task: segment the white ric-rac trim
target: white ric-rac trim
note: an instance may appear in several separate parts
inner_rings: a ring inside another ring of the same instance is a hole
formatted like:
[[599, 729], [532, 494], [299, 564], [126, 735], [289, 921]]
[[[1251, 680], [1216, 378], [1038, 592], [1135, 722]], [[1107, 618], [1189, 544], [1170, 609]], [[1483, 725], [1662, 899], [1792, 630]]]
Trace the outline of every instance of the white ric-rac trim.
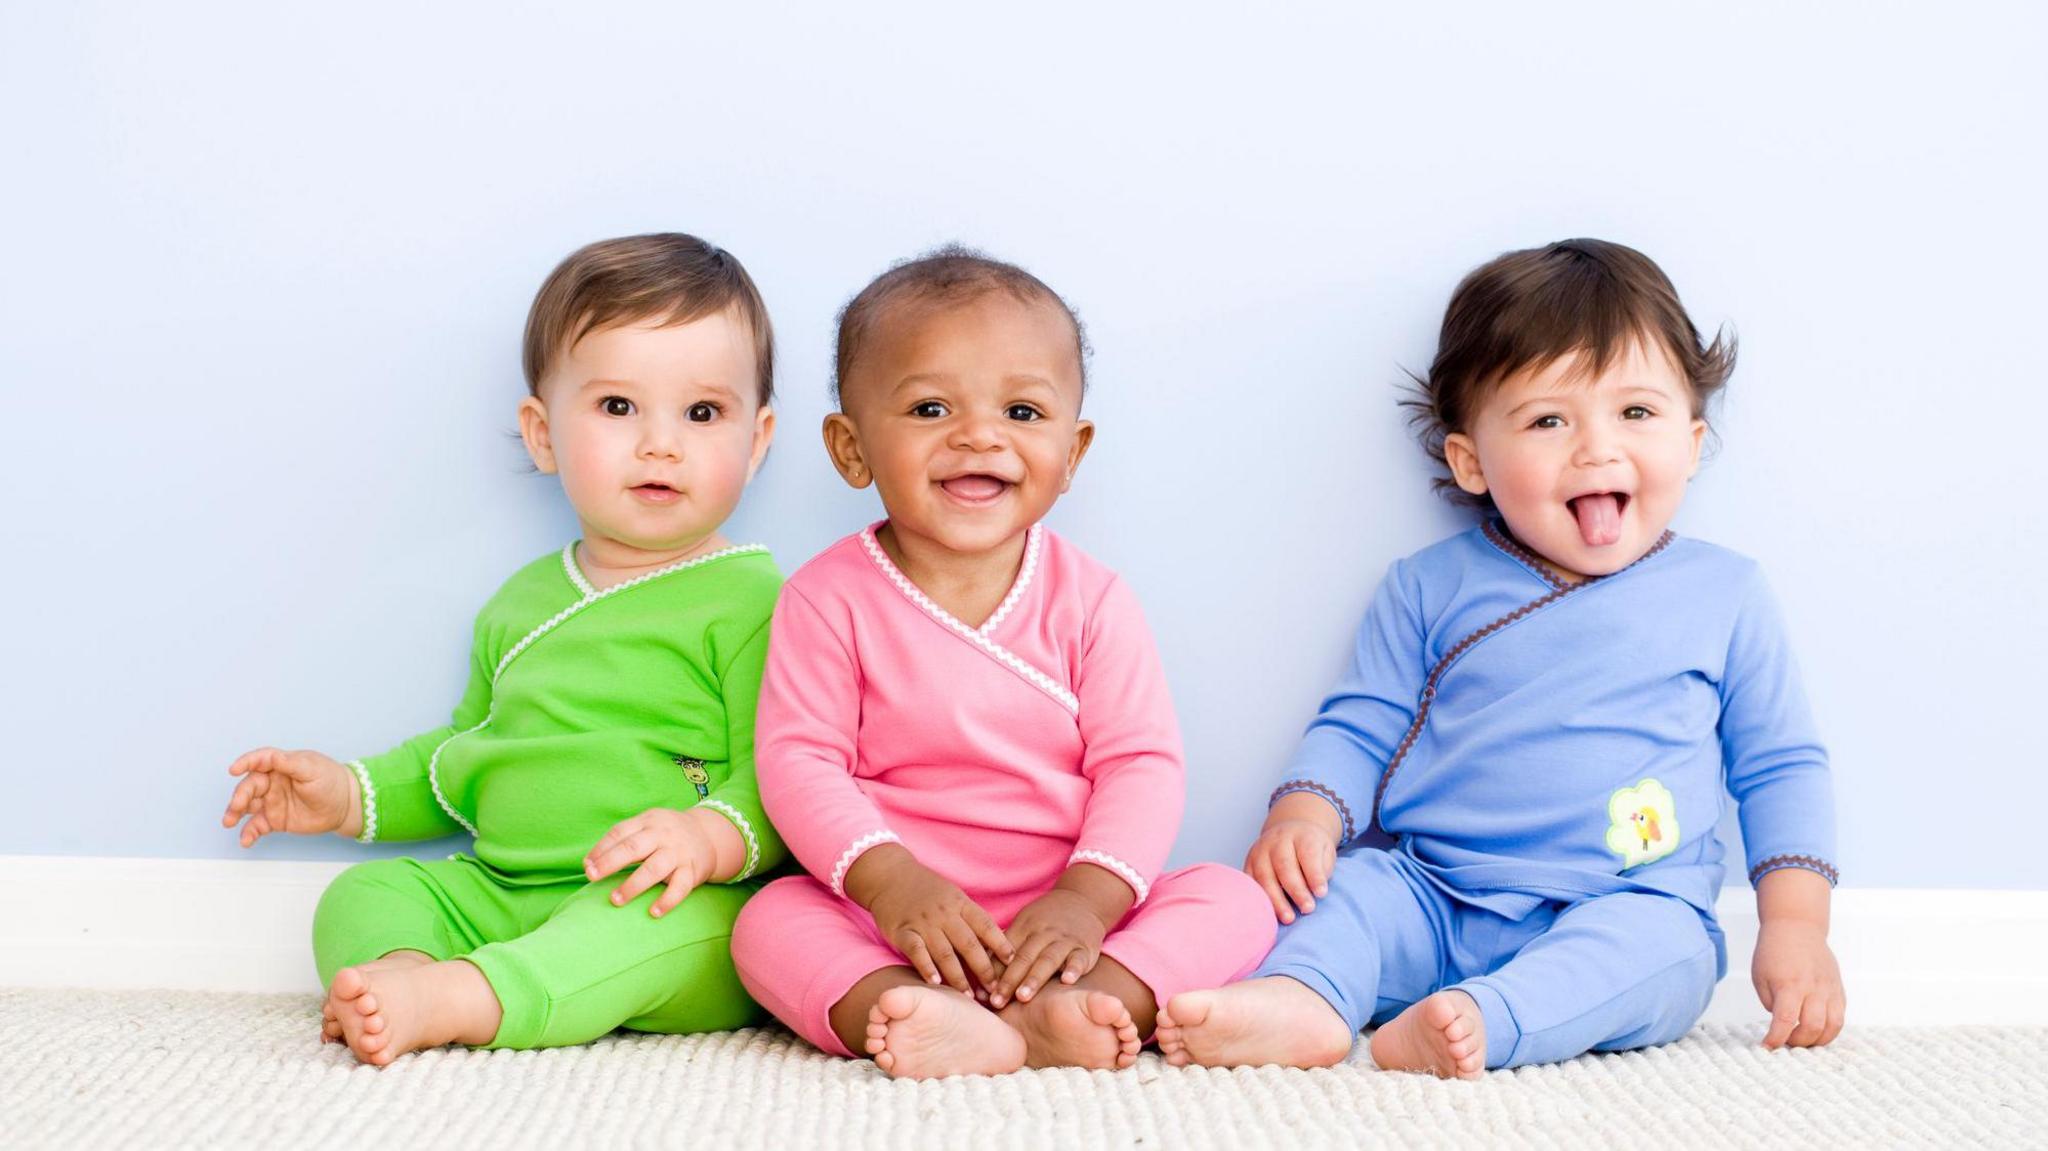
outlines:
[[573, 541], [563, 548], [562, 556], [566, 574], [583, 593], [581, 598], [535, 628], [504, 654], [493, 672], [493, 683], [502, 674], [507, 665], [534, 642], [594, 603], [650, 581], [734, 555], [767, 551], [766, 545], [757, 544], [741, 545], [723, 549], [668, 566], [602, 590], [595, 589], [583, 575], [573, 559], [577, 542]]
[[1068, 862], [1069, 866], [1079, 862], [1090, 863], [1112, 871], [1131, 886], [1136, 896], [1135, 906], [1143, 903], [1149, 894], [1149, 886], [1135, 868], [1107, 852], [1091, 849], [1074, 851]]
[[900, 837], [893, 832], [886, 830], [878, 830], [867, 834], [854, 841], [839, 858], [829, 879], [829, 888], [837, 895], [845, 898], [844, 879], [851, 867], [862, 854], [885, 843], [900, 843]]
[[898, 569], [880, 546], [872, 527], [864, 530], [860, 538], [871, 559], [902, 594], [938, 622], [983, 650], [1053, 698], [1071, 713], [1078, 714], [1079, 704], [1075, 694], [1050, 676], [991, 639], [987, 631], [1012, 609], [1035, 570], [1042, 527], [1035, 524], [1029, 531], [1025, 560], [1016, 583], [997, 611], [981, 629], [972, 628], [937, 604]]
[[732, 822], [742, 836], [746, 846], [746, 860], [741, 870], [730, 881], [737, 881], [751, 877], [758, 867], [760, 859], [759, 845], [755, 832], [747, 818], [734, 807], [720, 800], [707, 798], [699, 801], [698, 806], [714, 810]]
[[[763, 544], [740, 545], [723, 549], [664, 567], [602, 590], [593, 587], [573, 559], [577, 541], [571, 541], [561, 553], [565, 574], [582, 593], [581, 598], [536, 627], [510, 648], [499, 660], [491, 675], [493, 687], [513, 660], [546, 634], [593, 604], [629, 589], [672, 574], [735, 555], [768, 551]], [[453, 735], [436, 747], [429, 760], [428, 779], [433, 796], [445, 812], [474, 837], [478, 829], [447, 800], [438, 780], [438, 763], [442, 750], [453, 740], [480, 730], [490, 724], [495, 715], [496, 695], [494, 691], [491, 707], [482, 721], [471, 728]]]
[[375, 842], [377, 826], [375, 791], [369, 772], [360, 760], [352, 760], [345, 765], [353, 771], [359, 783], [362, 812], [362, 822], [357, 841], [366, 844]]

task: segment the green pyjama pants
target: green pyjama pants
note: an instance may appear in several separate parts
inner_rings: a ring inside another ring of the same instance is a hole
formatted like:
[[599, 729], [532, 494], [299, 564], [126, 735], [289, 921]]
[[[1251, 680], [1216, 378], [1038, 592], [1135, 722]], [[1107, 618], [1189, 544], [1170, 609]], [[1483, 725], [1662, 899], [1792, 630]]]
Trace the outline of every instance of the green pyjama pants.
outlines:
[[744, 1027], [763, 1017], [736, 977], [729, 944], [732, 926], [746, 900], [759, 888], [754, 882], [699, 887], [660, 919], [648, 914], [660, 886], [618, 908], [608, 898], [629, 871], [598, 881], [538, 882], [511, 880], [471, 858], [460, 856], [444, 861], [382, 860], [355, 865], [338, 876], [322, 896], [314, 920], [314, 954], [323, 987], [342, 969], [401, 950], [419, 951], [440, 960], [465, 959], [482, 971], [500, 1001], [503, 1021], [490, 1047], [526, 1049], [585, 1043], [619, 1028], [656, 1033], [691, 1033]]

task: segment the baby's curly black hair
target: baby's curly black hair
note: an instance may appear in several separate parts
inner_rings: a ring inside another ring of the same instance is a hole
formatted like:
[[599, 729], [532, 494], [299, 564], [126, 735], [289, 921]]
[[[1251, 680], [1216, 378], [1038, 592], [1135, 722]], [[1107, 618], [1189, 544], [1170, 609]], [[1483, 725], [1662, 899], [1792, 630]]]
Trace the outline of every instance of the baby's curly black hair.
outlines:
[[967, 303], [993, 291], [1004, 291], [1025, 303], [1048, 303], [1059, 309], [1072, 325], [1084, 395], [1087, 387], [1086, 362], [1091, 352], [1083, 323], [1074, 309], [1060, 295], [1025, 269], [953, 242], [896, 264], [865, 286], [839, 313], [837, 325], [837, 352], [831, 397], [838, 403], [841, 390], [875, 327], [897, 309], [912, 303]]

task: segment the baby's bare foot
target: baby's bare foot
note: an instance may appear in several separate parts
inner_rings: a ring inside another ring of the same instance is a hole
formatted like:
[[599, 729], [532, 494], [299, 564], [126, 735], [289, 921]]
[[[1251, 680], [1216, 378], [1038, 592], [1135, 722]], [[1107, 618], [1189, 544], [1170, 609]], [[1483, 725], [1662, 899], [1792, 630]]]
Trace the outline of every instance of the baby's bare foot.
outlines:
[[1343, 1018], [1320, 996], [1300, 982], [1282, 975], [1252, 980], [1211, 991], [1187, 992], [1174, 996], [1160, 1012], [1156, 1038], [1163, 1056], [1171, 1065], [1254, 1066], [1273, 1064], [1297, 1067], [1325, 1067], [1344, 1061], [1356, 1038]]
[[340, 1023], [343, 1039], [360, 1061], [383, 1067], [404, 1053], [454, 1042], [483, 1045], [494, 1037], [502, 1015], [494, 993], [478, 968], [461, 960], [445, 962], [377, 967], [367, 965], [344, 969], [335, 976], [328, 1001]]
[[953, 1075], [1002, 1074], [1022, 1068], [1026, 1054], [1024, 1038], [1014, 1028], [968, 996], [949, 989], [919, 986], [897, 986], [884, 991], [870, 1010], [865, 1048], [881, 1069], [896, 1078], [930, 1079]]
[[1076, 1067], [1111, 1070], [1132, 1067], [1142, 1045], [1130, 1012], [1121, 1000], [1105, 992], [1053, 984], [1029, 1001], [1012, 1001], [999, 1015], [1025, 1038], [1027, 1064], [1033, 1068]]
[[1428, 1072], [1442, 1078], [1479, 1079], [1485, 1072], [1486, 1045], [1483, 1018], [1476, 1002], [1466, 993], [1455, 989], [1437, 992], [1410, 1006], [1394, 1019], [1375, 1031], [1369, 1043], [1374, 1062], [1383, 1069]]
[[[396, 952], [355, 966], [364, 973], [387, 968], [417, 966], [434, 962], [433, 958], [423, 953], [409, 950]], [[323, 1004], [322, 1013], [322, 1043], [344, 1043], [344, 1030], [336, 1006], [336, 999], [331, 989], [328, 998]]]

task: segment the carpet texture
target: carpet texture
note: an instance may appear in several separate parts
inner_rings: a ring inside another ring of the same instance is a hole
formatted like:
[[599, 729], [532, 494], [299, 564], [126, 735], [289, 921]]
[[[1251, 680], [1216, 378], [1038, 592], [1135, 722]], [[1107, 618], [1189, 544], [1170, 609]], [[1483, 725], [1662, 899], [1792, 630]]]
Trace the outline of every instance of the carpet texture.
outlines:
[[915, 1084], [888, 1080], [869, 1063], [826, 1058], [778, 1029], [689, 1037], [616, 1036], [586, 1047], [536, 1052], [431, 1051], [381, 1070], [356, 1065], [344, 1048], [318, 1043], [318, 1000], [307, 996], [0, 990], [0, 1143], [8, 1147], [603, 1147], [811, 1148], [1225, 1148], [1442, 1145], [1646, 1149], [1680, 1146], [1929, 1146], [2048, 1147], [2048, 1029], [1851, 1029], [1829, 1050], [1763, 1052], [1755, 1029], [1705, 1028], [1666, 1048], [1496, 1074], [1473, 1084], [1378, 1072], [1366, 1061], [1321, 1071], [1171, 1069], [1149, 1054], [1127, 1073], [1052, 1071]]

